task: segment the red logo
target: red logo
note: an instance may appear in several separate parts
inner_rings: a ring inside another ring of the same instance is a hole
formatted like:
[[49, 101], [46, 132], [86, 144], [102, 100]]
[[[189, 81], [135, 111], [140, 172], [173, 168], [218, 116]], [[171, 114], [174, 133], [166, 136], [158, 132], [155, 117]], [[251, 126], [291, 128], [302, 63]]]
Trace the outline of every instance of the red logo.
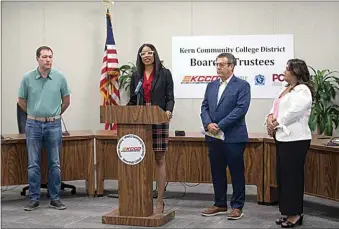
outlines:
[[211, 82], [216, 80], [219, 79], [219, 76], [184, 76], [184, 77], [181, 83], [184, 84], [202, 84]]
[[284, 81], [284, 74], [273, 74], [272, 77], [272, 81], [275, 82], [277, 81], [282, 82]]

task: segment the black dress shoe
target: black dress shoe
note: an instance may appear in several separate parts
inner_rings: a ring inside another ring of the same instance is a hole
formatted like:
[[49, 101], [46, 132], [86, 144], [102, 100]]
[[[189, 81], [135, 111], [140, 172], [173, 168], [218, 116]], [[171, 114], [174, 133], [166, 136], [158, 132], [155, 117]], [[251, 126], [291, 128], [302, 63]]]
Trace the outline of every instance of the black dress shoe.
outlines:
[[298, 224], [301, 225], [302, 225], [303, 217], [303, 215], [300, 215], [300, 217], [297, 221], [293, 223], [289, 221], [286, 220], [286, 221], [281, 224], [281, 227], [284, 228], [291, 228]]
[[274, 222], [278, 225], [280, 225], [287, 220], [287, 217], [285, 216], [283, 216], [279, 218]]

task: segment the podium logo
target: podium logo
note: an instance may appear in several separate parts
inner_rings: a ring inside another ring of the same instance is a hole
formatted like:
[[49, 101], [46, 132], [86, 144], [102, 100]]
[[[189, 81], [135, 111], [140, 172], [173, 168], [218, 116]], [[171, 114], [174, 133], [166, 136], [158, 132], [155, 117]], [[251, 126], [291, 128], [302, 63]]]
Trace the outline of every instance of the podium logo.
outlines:
[[206, 84], [208, 83], [216, 80], [219, 79], [219, 76], [184, 76], [182, 81], [181, 84]]
[[120, 138], [117, 145], [117, 153], [120, 160], [126, 164], [131, 165], [135, 165], [141, 162], [143, 159], [145, 155], [145, 145], [143, 141], [139, 136], [133, 134], [129, 134]]
[[141, 147], [126, 147], [122, 148], [121, 152], [138, 152], [143, 148]]

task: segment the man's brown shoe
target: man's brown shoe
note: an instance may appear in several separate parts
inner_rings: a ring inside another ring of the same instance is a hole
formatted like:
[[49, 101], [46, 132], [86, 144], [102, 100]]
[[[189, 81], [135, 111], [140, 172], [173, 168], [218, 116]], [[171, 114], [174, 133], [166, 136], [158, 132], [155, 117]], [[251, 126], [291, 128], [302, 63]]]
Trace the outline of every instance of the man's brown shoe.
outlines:
[[235, 209], [231, 209], [233, 210], [229, 213], [227, 218], [230, 220], [237, 220], [241, 218], [242, 218], [243, 215], [242, 210], [234, 208]]
[[227, 208], [222, 208], [215, 206], [211, 206], [213, 207], [210, 207], [206, 209], [205, 209], [200, 213], [204, 216], [213, 216], [222, 214], [226, 214], [227, 212]]

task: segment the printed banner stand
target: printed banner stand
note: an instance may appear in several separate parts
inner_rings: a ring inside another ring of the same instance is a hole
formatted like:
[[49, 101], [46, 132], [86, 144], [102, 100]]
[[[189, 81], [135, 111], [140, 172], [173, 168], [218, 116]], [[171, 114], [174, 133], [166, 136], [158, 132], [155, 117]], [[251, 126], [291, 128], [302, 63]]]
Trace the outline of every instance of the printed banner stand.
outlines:
[[203, 98], [207, 84], [219, 78], [216, 72], [216, 68], [215, 64], [217, 56], [221, 53], [232, 53], [237, 59], [234, 75], [249, 82], [251, 86], [251, 98], [275, 98], [285, 84], [283, 72], [284, 72], [288, 60], [294, 58], [293, 41], [293, 35], [234, 35], [230, 36], [185, 36], [172, 38], [172, 74], [174, 82], [175, 94], [175, 98]]

